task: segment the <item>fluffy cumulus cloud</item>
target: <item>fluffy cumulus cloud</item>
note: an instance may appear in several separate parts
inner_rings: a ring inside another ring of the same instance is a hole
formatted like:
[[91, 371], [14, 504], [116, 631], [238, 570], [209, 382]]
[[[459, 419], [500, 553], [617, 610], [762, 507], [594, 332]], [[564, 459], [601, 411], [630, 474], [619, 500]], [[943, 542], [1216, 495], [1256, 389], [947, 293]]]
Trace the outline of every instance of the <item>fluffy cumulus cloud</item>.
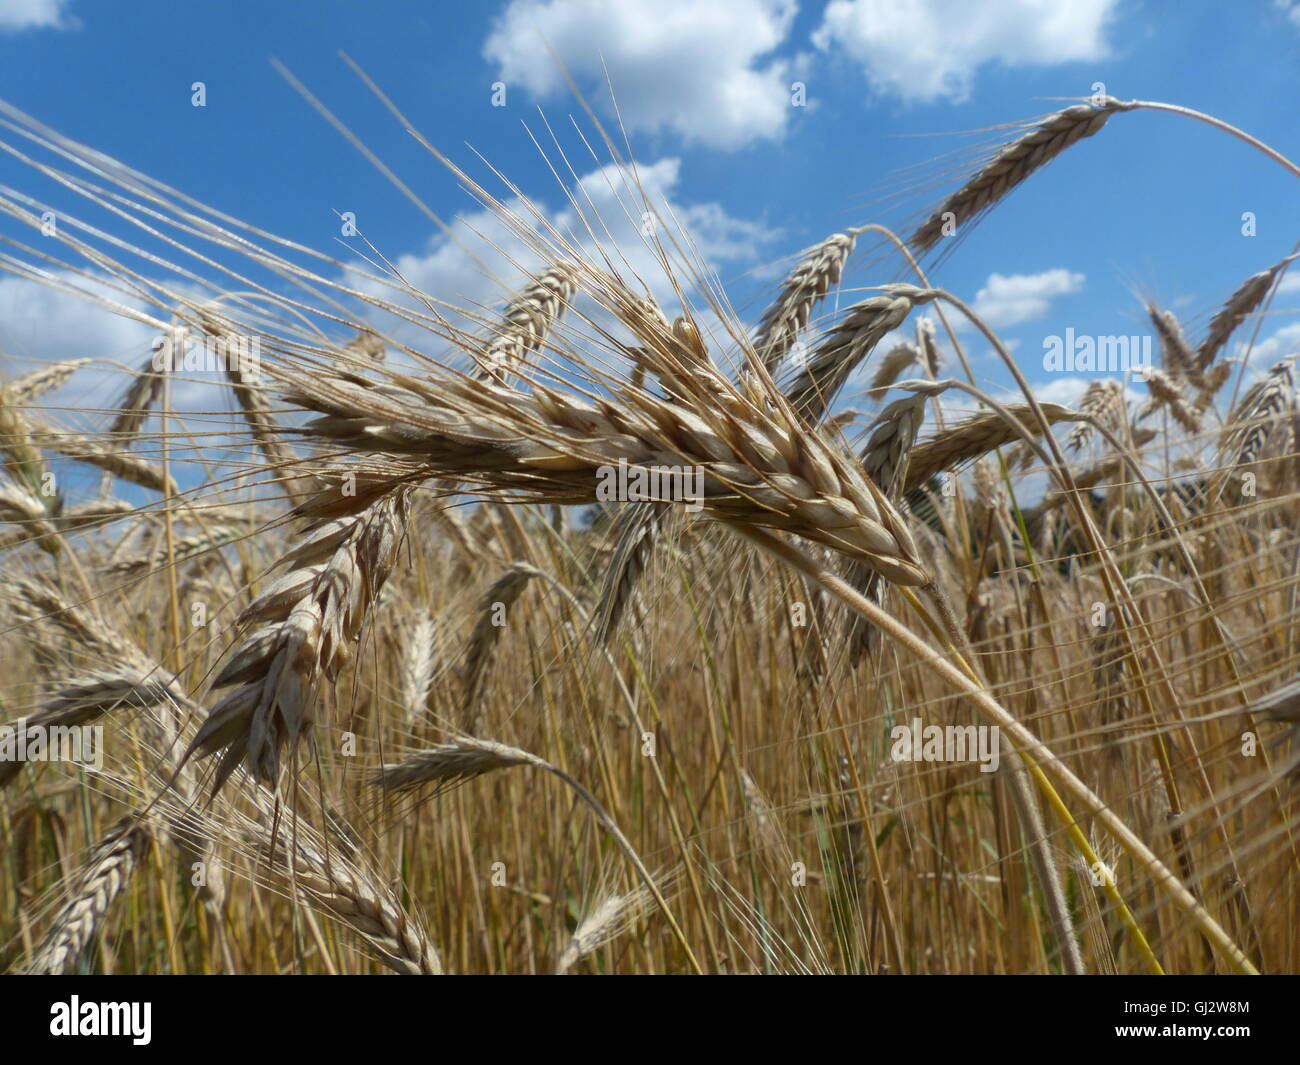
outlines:
[[[630, 169], [617, 165], [604, 166], [579, 177], [563, 198], [567, 206], [551, 208], [539, 201], [510, 201], [500, 210], [483, 209], [457, 217], [448, 232], [435, 235], [426, 249], [397, 258], [393, 264], [404, 279], [421, 292], [447, 304], [471, 312], [460, 326], [475, 329], [474, 315], [490, 316], [507, 294], [520, 289], [527, 275], [542, 269], [548, 257], [541, 249], [560, 243], [599, 263], [607, 257], [622, 276], [644, 280], [669, 315], [678, 309], [677, 290], [660, 263], [655, 238], [676, 264], [673, 273], [686, 290], [694, 278], [723, 264], [752, 263], [777, 234], [759, 222], [733, 217], [718, 202], [683, 203], [678, 189], [682, 165], [677, 157], [668, 157]], [[415, 326], [378, 322], [392, 337], [423, 351], [429, 338]], [[386, 299], [396, 298], [389, 288], [370, 281], [357, 286]], [[416, 302], [409, 297], [396, 300], [409, 305]]]
[[61, 28], [70, 25], [66, 13], [70, 0], [0, 0], [0, 32], [39, 28]]
[[758, 139], [781, 137], [791, 113], [791, 73], [789, 63], [770, 55], [787, 37], [797, 9], [796, 0], [656, 0], [652, 3], [622, 3], [609, 0], [513, 0], [496, 21], [483, 50], [508, 90], [521, 88], [539, 99], [554, 98], [569, 92], [564, 73], [572, 75], [592, 100], [605, 96], [605, 68], [609, 71], [622, 120], [633, 130], [672, 131], [690, 142], [731, 149]]
[[942, 99], [958, 101], [968, 98], [977, 69], [990, 62], [1011, 67], [1053, 65], [1066, 62], [1099, 60], [1109, 53], [1106, 32], [1118, 0], [1000, 0], [996, 3], [978, 3], [961, 0], [831, 0], [813, 42], [824, 51], [842, 53], [862, 65], [874, 90], [915, 102], [931, 102]]
[[1003, 275], [996, 273], [990, 274], [985, 284], [977, 294], [972, 308], [993, 328], [1004, 328], [1042, 317], [1048, 312], [1054, 299], [1080, 291], [1086, 279], [1085, 275], [1062, 268], [1057, 268], [1034, 274]]

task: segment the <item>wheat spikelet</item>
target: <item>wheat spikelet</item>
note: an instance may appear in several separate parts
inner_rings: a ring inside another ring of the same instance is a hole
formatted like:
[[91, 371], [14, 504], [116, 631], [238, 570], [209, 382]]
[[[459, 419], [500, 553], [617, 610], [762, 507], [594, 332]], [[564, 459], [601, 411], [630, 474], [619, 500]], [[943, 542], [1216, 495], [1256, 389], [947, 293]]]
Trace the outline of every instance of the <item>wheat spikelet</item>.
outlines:
[[401, 702], [405, 720], [408, 726], [414, 723], [426, 712], [437, 663], [435, 651], [437, 642], [437, 624], [427, 610], [419, 610], [409, 628], [409, 639], [407, 643], [407, 653], [402, 657], [401, 688]]
[[893, 347], [880, 362], [871, 380], [867, 395], [871, 400], [880, 400], [908, 367], [921, 361], [922, 356], [920, 350], [910, 342], [903, 341]]
[[213, 706], [189, 749], [203, 757], [226, 748], [214, 778], [217, 790], [242, 759], [256, 778], [274, 784], [278, 776], [280, 751], [311, 731], [315, 686], [321, 677], [331, 682], [349, 659], [370, 607], [392, 570], [409, 505], [409, 489], [403, 479], [374, 478], [354, 483], [355, 494], [347, 495], [344, 486], [324, 489], [296, 510], [306, 523], [297, 546], [277, 563], [286, 570], [239, 616], [241, 630], [258, 624], [226, 659], [211, 688], [234, 687]]
[[54, 918], [26, 971], [34, 975], [57, 975], [70, 973], [93, 938], [103, 919], [115, 900], [126, 888], [149, 843], [149, 832], [132, 818], [126, 817], [98, 845], [70, 888], [70, 897]]
[[579, 962], [610, 942], [629, 928], [641, 917], [653, 897], [645, 888], [641, 887], [625, 894], [614, 894], [607, 897], [578, 924], [564, 950], [555, 962], [554, 975], [563, 975]]
[[8, 383], [11, 397], [17, 402], [27, 404], [48, 392], [56, 390], [69, 381], [76, 372], [94, 360], [88, 359], [74, 359], [54, 363], [27, 374]]
[[815, 421], [822, 416], [849, 375], [874, 348], [886, 334], [900, 326], [915, 307], [933, 301], [937, 292], [908, 285], [886, 286], [886, 294], [865, 299], [851, 307], [840, 321], [809, 354], [785, 393], [793, 408], [804, 417]]
[[614, 532], [615, 538], [614, 554], [606, 570], [596, 608], [594, 636], [601, 643], [607, 642], [635, 598], [637, 586], [662, 535], [665, 525], [676, 520], [677, 515], [670, 504], [641, 501], [633, 503], [621, 510]]
[[783, 283], [775, 301], [764, 313], [753, 342], [759, 360], [770, 373], [789, 351], [802, 330], [807, 327], [814, 309], [832, 287], [839, 282], [845, 264], [852, 253], [856, 240], [856, 233], [836, 233], [806, 251], [800, 261]]
[[1115, 111], [1126, 109], [1119, 101], [1107, 97], [1098, 105], [1076, 105], [1057, 112], [1029, 131], [1002, 148], [993, 159], [946, 199], [914, 233], [907, 243], [919, 254], [931, 250], [954, 224], [959, 228], [985, 213], [1031, 175], [1075, 143], [1098, 132]]
[[500, 323], [494, 326], [494, 335], [483, 352], [476, 373], [479, 378], [492, 377], [505, 384], [528, 360], [540, 350], [548, 334], [563, 314], [576, 290], [577, 269], [569, 263], [558, 263], [531, 279], [530, 284], [507, 303]]
[[1090, 383], [1079, 404], [1079, 412], [1086, 417], [1073, 426], [1066, 438], [1065, 449], [1076, 453], [1088, 444], [1094, 433], [1093, 419], [1114, 424], [1116, 419], [1125, 409], [1124, 389], [1121, 383], [1112, 379], [1102, 379]]
[[1278, 274], [1292, 262], [1293, 256], [1288, 257], [1269, 269], [1248, 277], [1229, 298], [1221, 309], [1212, 318], [1204, 341], [1197, 350], [1195, 364], [1198, 371], [1204, 373], [1237, 327], [1260, 306]]
[[1152, 304], [1147, 304], [1145, 309], [1160, 339], [1163, 367], [1173, 380], [1179, 382], [1194, 378], [1197, 373], [1197, 361], [1186, 340], [1176, 316], [1169, 310], [1160, 310]]
[[[923, 486], [938, 473], [954, 468], [1005, 445], [1022, 439], [1020, 433], [995, 412], [977, 415], [916, 446], [911, 451], [902, 491], [907, 494]], [[1082, 419], [1082, 413], [1054, 403], [1039, 403], [1049, 424]], [[1006, 409], [1034, 436], [1042, 431], [1027, 404], [1008, 404]]]
[[1145, 381], [1151, 393], [1151, 398], [1138, 417], [1143, 417], [1150, 413], [1166, 408], [1183, 429], [1193, 434], [1199, 431], [1200, 423], [1195, 411], [1184, 399], [1181, 389], [1173, 378], [1158, 367], [1146, 367]]
[[487, 667], [504, 628], [504, 622], [509, 610], [523, 592], [529, 580], [542, 575], [540, 571], [526, 563], [516, 562], [494, 581], [481, 598], [479, 605], [479, 616], [468, 640], [461, 668], [465, 697], [465, 731], [472, 732], [477, 723], [478, 709], [483, 690]]

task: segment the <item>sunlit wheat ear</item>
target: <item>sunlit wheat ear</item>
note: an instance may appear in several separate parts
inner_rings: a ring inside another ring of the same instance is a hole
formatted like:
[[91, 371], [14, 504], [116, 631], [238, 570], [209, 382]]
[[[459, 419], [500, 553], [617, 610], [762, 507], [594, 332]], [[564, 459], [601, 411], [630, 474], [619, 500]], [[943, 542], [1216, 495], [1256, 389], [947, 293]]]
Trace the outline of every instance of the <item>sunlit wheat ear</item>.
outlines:
[[[915, 441], [924, 421], [928, 396], [923, 392], [917, 392], [894, 401], [881, 410], [859, 455], [864, 474], [876, 484], [892, 503], [900, 498]], [[875, 572], [855, 561], [850, 561], [845, 570], [845, 580], [871, 602], [883, 607], [887, 597], [887, 587]], [[849, 621], [850, 661], [856, 664], [864, 656], [872, 653], [879, 638], [877, 630], [858, 615], [851, 615]]]
[[902, 284], [886, 286], [884, 295], [870, 297], [852, 306], [843, 317], [818, 343], [801, 363], [798, 374], [784, 392], [794, 410], [812, 422], [821, 418], [853, 370], [868, 356], [883, 337], [903, 323], [914, 308], [932, 301], [938, 295], [935, 291]]
[[291, 889], [316, 908], [353, 930], [375, 949], [385, 966], [402, 975], [440, 975], [443, 970], [439, 955], [418, 917], [408, 909], [374, 869], [355, 855], [342, 855], [336, 847], [327, 852], [318, 839], [298, 825], [291, 829], [281, 825], [273, 840], [267, 825], [273, 821], [265, 814], [262, 822], [246, 826], [246, 832], [258, 858], [288, 880]]
[[1230, 414], [1220, 435], [1218, 464], [1223, 470], [1215, 495], [1221, 495], [1234, 475], [1249, 468], [1272, 451], [1286, 451], [1286, 443], [1294, 435], [1291, 416], [1296, 406], [1293, 366], [1291, 360], [1284, 360], [1271, 367], [1267, 374], [1250, 388]]
[[[904, 495], [924, 486], [934, 475], [953, 469], [1000, 447], [1023, 439], [1020, 433], [997, 413], [977, 414], [964, 422], [955, 425], [911, 449], [903, 486]], [[1083, 417], [1080, 412], [1057, 404], [1040, 402], [1040, 406], [1049, 424], [1079, 420]], [[1007, 404], [1007, 409], [1028, 432], [1037, 436], [1041, 428], [1027, 404]]]
[[69, 381], [76, 372], [94, 360], [88, 359], [73, 359], [50, 364], [7, 383], [13, 399], [20, 403], [29, 403], [47, 393], [56, 390]]
[[1146, 312], [1160, 340], [1163, 367], [1175, 382], [1185, 382], [1198, 376], [1196, 357], [1188, 345], [1177, 317], [1170, 310], [1161, 310], [1152, 304], [1146, 304]]
[[1186, 401], [1182, 391], [1175, 379], [1158, 367], [1148, 367], [1146, 371], [1145, 382], [1150, 392], [1150, 399], [1138, 416], [1144, 417], [1156, 411], [1166, 410], [1187, 433], [1194, 434], [1199, 431], [1200, 423], [1195, 411]]
[[497, 644], [508, 621], [509, 612], [531, 579], [542, 575], [539, 570], [527, 563], [514, 563], [486, 590], [479, 603], [479, 615], [467, 643], [461, 668], [465, 703], [463, 721], [464, 731], [471, 732], [476, 726], [488, 667]]
[[371, 783], [392, 792], [404, 792], [431, 785], [437, 788], [470, 780], [478, 776], [501, 769], [522, 766], [550, 769], [548, 762], [526, 751], [503, 744], [461, 735], [451, 742], [434, 746], [406, 757], [401, 762], [384, 765], [371, 779]]
[[940, 204], [907, 242], [918, 254], [931, 250], [945, 235], [957, 234], [993, 207], [1019, 184], [1077, 142], [1098, 132], [1116, 111], [1129, 109], [1118, 100], [1107, 97], [1098, 105], [1077, 105], [1057, 112], [1029, 131], [1001, 148], [993, 159]]
[[652, 896], [643, 886], [630, 892], [608, 896], [579, 923], [564, 950], [556, 961], [554, 971], [556, 975], [564, 974], [580, 961], [612, 941], [635, 924], [652, 902]]
[[1090, 383], [1079, 403], [1079, 412], [1087, 417], [1071, 428], [1065, 439], [1065, 449], [1076, 453], [1086, 446], [1094, 434], [1093, 419], [1114, 427], [1127, 409], [1122, 382], [1107, 378]]
[[620, 509], [613, 528], [614, 552], [606, 569], [594, 614], [595, 618], [594, 638], [603, 643], [608, 641], [635, 600], [638, 586], [648, 566], [652, 555], [667, 526], [677, 521], [680, 515], [669, 503], [643, 502], [632, 503]]
[[406, 524], [410, 490], [404, 480], [371, 477], [322, 490], [294, 511], [303, 524], [297, 545], [277, 563], [282, 572], [239, 617], [238, 627], [247, 633], [212, 681], [212, 689], [233, 688], [213, 706], [189, 749], [203, 757], [225, 748], [212, 785], [218, 789], [242, 759], [256, 778], [272, 785], [278, 780], [280, 751], [309, 734], [313, 723], [316, 688], [321, 681], [332, 682], [352, 656], [370, 607], [390, 574]]
[[[152, 354], [136, 373], [119, 406], [119, 411], [109, 426], [108, 433], [114, 445], [122, 448], [129, 447], [133, 439], [139, 434], [154, 408], [162, 397], [164, 378], [162, 373], [154, 369], [154, 357]], [[170, 341], [164, 338], [164, 352]]]
[[421, 609], [415, 614], [405, 632], [404, 642], [406, 647], [401, 663], [400, 688], [401, 706], [405, 723], [409, 727], [417, 723], [428, 710], [428, 702], [438, 662], [436, 650], [438, 628], [435, 619], [425, 610]]
[[46, 427], [38, 427], [32, 438], [39, 446], [80, 463], [97, 468], [120, 480], [146, 488], [164, 495], [177, 495], [179, 490], [174, 479], [164, 476], [161, 465], [112, 444], [106, 444], [93, 437], [55, 431]]
[[867, 395], [874, 400], [881, 400], [890, 388], [911, 365], [920, 363], [922, 354], [915, 344], [904, 341], [896, 345], [881, 359], [871, 380]]
[[70, 897], [56, 915], [26, 970], [30, 974], [57, 975], [70, 973], [95, 935], [103, 919], [121, 893], [125, 891], [150, 842], [149, 831], [132, 816], [116, 825], [98, 845], [75, 879], [68, 887]]
[[542, 348], [550, 331], [560, 319], [576, 292], [577, 268], [569, 263], [558, 263], [531, 279], [528, 286], [508, 302], [500, 321], [492, 326], [493, 335], [478, 361], [477, 376], [494, 378], [502, 384], [508, 383]]
[[789, 352], [802, 330], [806, 328], [816, 307], [832, 287], [839, 282], [844, 267], [856, 244], [856, 233], [836, 233], [806, 251], [798, 264], [784, 281], [774, 302], [763, 314], [753, 342], [754, 349], [762, 365], [771, 373]]
[[1205, 372], [1221, 349], [1241, 323], [1259, 308], [1280, 271], [1289, 266], [1295, 256], [1289, 256], [1273, 267], [1247, 278], [1229, 298], [1211, 320], [1206, 338], [1196, 352], [1195, 363], [1198, 371]]
[[[628, 392], [596, 404], [578, 396], [538, 387], [526, 395], [450, 375], [376, 389], [343, 381], [297, 380], [291, 394], [303, 406], [327, 414], [304, 427], [306, 432], [341, 446], [394, 457], [423, 458], [428, 475], [472, 481], [491, 489], [519, 489], [535, 500], [560, 503], [596, 501], [600, 472], [627, 462], [629, 466], [696, 468], [703, 479], [702, 513], [727, 524], [751, 524], [786, 530], [864, 560], [898, 583], [922, 585], [928, 581], [902, 519], [852, 463], [788, 414], [755, 406], [713, 379], [685, 401], [670, 403], [644, 392]], [[647, 330], [647, 346], [667, 360], [679, 342], [638, 318], [635, 327]]]
[[1215, 397], [1227, 382], [1236, 368], [1237, 360], [1225, 359], [1216, 362], [1196, 380], [1196, 394], [1191, 405], [1198, 416], [1203, 416], [1209, 409]]
[[[8, 724], [16, 733], [39, 729], [86, 724], [114, 712], [176, 704], [184, 696], [174, 678], [156, 667], [123, 664], [115, 668], [91, 670], [60, 683], [33, 714]], [[1, 760], [0, 765], [0, 787], [7, 786], [25, 764], [17, 760]]]

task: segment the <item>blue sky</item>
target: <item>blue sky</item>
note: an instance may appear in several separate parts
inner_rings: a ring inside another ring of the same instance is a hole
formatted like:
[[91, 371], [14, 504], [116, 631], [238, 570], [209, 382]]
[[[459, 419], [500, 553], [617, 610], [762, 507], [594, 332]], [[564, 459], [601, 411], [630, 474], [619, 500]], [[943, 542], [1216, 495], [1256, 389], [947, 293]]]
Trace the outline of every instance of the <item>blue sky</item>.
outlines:
[[[444, 219], [469, 216], [460, 237], [485, 220], [451, 175], [405, 134], [337, 56], [343, 49], [364, 68], [435, 145], [482, 177], [476, 151], [554, 214], [563, 213], [565, 195], [524, 128], [544, 134], [539, 106], [572, 151], [581, 145], [567, 123], [582, 111], [559, 74], [561, 63], [605, 120], [610, 114], [599, 70], [607, 64], [636, 159], [695, 236], [743, 318], [752, 323], [792, 254], [839, 228], [876, 220], [903, 227], [935, 202], [930, 180], [956, 177], [956, 166], [907, 170], [988, 139], [987, 128], [1029, 119], [1089, 94], [1099, 80], [1112, 95], [1170, 101], [1210, 111], [1300, 160], [1300, 5], [1261, 0], [1240, 3], [1006, 0], [981, 5], [951, 0], [714, 0], [524, 0], [475, 4], [326, 0], [203, 4], [145, 0], [0, 0], [0, 97], [60, 131], [262, 228], [339, 255], [337, 211], [354, 211], [366, 237], [440, 299], [489, 304], [502, 293], [309, 107], [271, 65], [276, 57], [345, 120]], [[1048, 397], [1070, 399], [1087, 383], [1049, 379], [1041, 370], [1042, 339], [1050, 334], [1147, 334], [1141, 297], [1174, 309], [1194, 339], [1238, 282], [1284, 257], [1300, 237], [1297, 179], [1240, 143], [1182, 118], [1140, 113], [1121, 115], [1013, 194], [944, 260], [935, 279], [987, 312]], [[15, 374], [54, 357], [97, 356], [135, 363], [148, 352], [146, 335], [133, 323], [106, 324], [97, 308], [78, 311], [0, 273], [0, 372]], [[1300, 350], [1300, 287], [1290, 282], [1262, 328], [1260, 362]], [[866, 253], [846, 274], [846, 287], [870, 286], [902, 278], [898, 262]], [[0, 184], [45, 196], [31, 171], [0, 157]], [[982, 345], [971, 348], [982, 383], [997, 389], [1008, 380]], [[790, 106], [794, 82], [805, 84], [808, 107]], [[206, 84], [206, 107], [190, 105], [195, 81]], [[1240, 233], [1245, 211], [1257, 215], [1257, 236]], [[584, 175], [600, 164], [578, 153], [573, 167]], [[496, 81], [506, 87], [506, 107], [490, 104]]]

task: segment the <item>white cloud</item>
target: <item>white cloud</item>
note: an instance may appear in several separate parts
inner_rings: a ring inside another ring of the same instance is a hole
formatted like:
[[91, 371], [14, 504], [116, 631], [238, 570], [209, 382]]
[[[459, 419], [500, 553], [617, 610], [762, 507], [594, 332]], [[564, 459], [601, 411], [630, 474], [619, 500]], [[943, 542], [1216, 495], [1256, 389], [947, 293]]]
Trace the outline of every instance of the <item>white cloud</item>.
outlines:
[[0, 32], [11, 31], [33, 28], [63, 28], [69, 26], [69, 21], [65, 19], [65, 12], [70, 0], [0, 0]]
[[1086, 279], [1085, 275], [1062, 268], [1056, 268], [1036, 274], [1003, 275], [996, 273], [990, 274], [984, 287], [979, 290], [973, 304], [973, 309], [992, 327], [1001, 329], [1045, 316], [1055, 298], [1080, 291]]
[[[1265, 370], [1286, 357], [1300, 354], [1300, 323], [1293, 323], [1282, 327], [1271, 336], [1255, 344], [1249, 355], [1249, 367]], [[1236, 354], [1243, 356], [1247, 353], [1247, 340], [1243, 339], [1237, 342], [1234, 347]]]
[[1000, 0], [996, 3], [975, 3], [965, 0], [832, 0], [813, 39], [817, 46], [827, 51], [840, 50], [862, 64], [874, 90], [910, 101], [931, 102], [945, 98], [960, 102], [969, 96], [975, 74], [982, 65], [995, 61], [1009, 67], [1054, 65], [1067, 62], [1097, 60], [1109, 55], [1106, 31], [1117, 0]]
[[1292, 269], [1285, 274], [1276, 291], [1280, 295], [1285, 295], [1300, 292], [1300, 270]]
[[[645, 232], [647, 207], [657, 215], [653, 220], [682, 289], [690, 290], [695, 275], [707, 274], [721, 263], [753, 262], [775, 233], [758, 222], [733, 217], [717, 202], [685, 203], [678, 201], [681, 160], [671, 157], [637, 166], [635, 182], [629, 169], [611, 164], [579, 177], [564, 208], [550, 209], [538, 201], [512, 201], [504, 205], [515, 221], [515, 228], [497, 211], [483, 209], [456, 218], [449, 234], [435, 234], [424, 251], [400, 256], [393, 263], [404, 278], [422, 293], [482, 316], [521, 286], [526, 276], [541, 269], [549, 257], [538, 249], [554, 245], [557, 232], [567, 248], [578, 248], [589, 259], [599, 262], [606, 255], [621, 276], [643, 280], [670, 318], [678, 309], [677, 293]], [[385, 322], [377, 323], [395, 339], [423, 351], [430, 339], [419, 327]], [[356, 286], [379, 297], [412, 306], [412, 299], [397, 299], [391, 291], [370, 281]], [[523, 221], [537, 237], [521, 236], [516, 227]], [[472, 317], [458, 325], [480, 332]], [[707, 328], [710, 315], [704, 313], [696, 320]], [[692, 310], [700, 311], [704, 302], [696, 301]], [[680, 264], [683, 252], [689, 262]]]
[[606, 99], [605, 67], [609, 72], [621, 118], [631, 129], [676, 132], [688, 141], [729, 149], [757, 139], [781, 137], [791, 112], [791, 64], [769, 56], [786, 38], [798, 7], [794, 0], [656, 0], [652, 3], [630, 3], [601, 0], [513, 0], [494, 25], [483, 52], [509, 90], [519, 86], [536, 97], [555, 97], [568, 92], [565, 72], [574, 77], [590, 100]]

